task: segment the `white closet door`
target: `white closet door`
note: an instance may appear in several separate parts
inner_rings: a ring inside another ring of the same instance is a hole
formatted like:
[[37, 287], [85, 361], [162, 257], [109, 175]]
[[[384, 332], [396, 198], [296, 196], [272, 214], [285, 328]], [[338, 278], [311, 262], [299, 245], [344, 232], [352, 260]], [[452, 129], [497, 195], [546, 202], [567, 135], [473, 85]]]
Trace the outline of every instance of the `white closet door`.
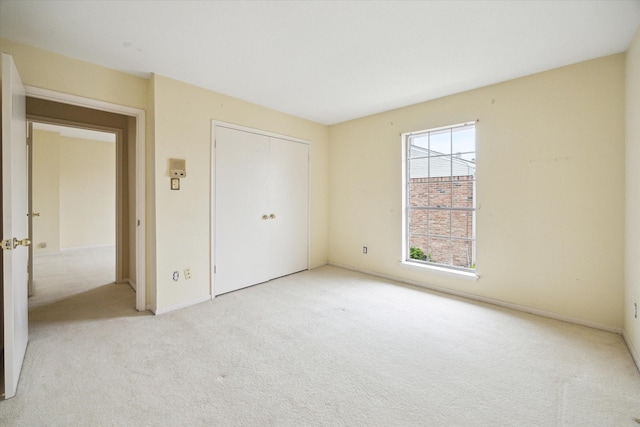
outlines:
[[308, 269], [308, 163], [309, 149], [307, 144], [275, 138], [270, 138], [270, 143], [271, 203], [272, 213], [275, 217], [269, 221], [271, 237], [270, 252], [270, 276], [274, 278]]
[[215, 213], [214, 258], [215, 272], [213, 286], [215, 296], [307, 269], [308, 265], [309, 148], [306, 144], [248, 131], [216, 125], [214, 130], [216, 142], [215, 155]]
[[214, 294], [218, 295], [266, 281], [271, 278], [269, 270], [270, 250], [268, 236], [269, 232], [268, 223], [262, 216], [269, 214], [269, 165], [267, 161], [269, 153], [269, 138], [262, 135], [215, 126], [216, 143], [215, 154], [215, 195], [216, 199], [214, 256], [216, 268], [214, 283]]

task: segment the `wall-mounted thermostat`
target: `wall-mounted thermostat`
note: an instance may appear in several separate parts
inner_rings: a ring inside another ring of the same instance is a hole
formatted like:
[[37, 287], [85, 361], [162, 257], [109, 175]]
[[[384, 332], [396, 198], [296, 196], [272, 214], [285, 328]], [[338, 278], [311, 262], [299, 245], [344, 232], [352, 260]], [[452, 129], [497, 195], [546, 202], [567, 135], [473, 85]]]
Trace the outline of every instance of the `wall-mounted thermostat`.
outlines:
[[170, 176], [173, 178], [186, 178], [186, 161], [183, 159], [170, 159]]

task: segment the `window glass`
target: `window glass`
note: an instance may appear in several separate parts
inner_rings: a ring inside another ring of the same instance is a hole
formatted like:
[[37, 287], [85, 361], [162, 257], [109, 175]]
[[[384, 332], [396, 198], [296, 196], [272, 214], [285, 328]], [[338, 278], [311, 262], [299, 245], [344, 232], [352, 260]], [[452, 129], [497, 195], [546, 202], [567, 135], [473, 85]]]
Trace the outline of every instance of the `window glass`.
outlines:
[[405, 208], [406, 252], [408, 261], [439, 265], [456, 269], [471, 270], [475, 269], [476, 179], [476, 161], [475, 122], [451, 127], [412, 133], [406, 136], [406, 189]]

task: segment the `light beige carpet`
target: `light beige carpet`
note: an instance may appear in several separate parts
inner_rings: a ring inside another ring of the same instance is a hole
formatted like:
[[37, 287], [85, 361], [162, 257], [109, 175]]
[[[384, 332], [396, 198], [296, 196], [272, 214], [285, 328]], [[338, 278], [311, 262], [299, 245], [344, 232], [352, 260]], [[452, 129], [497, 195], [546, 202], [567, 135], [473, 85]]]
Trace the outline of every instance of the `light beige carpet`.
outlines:
[[0, 403], [0, 426], [15, 426], [429, 426], [638, 426], [633, 417], [640, 417], [640, 376], [622, 339], [618, 335], [424, 291], [332, 267], [323, 267], [218, 297], [213, 301], [157, 317], [134, 311], [135, 293], [126, 285], [107, 285], [30, 311], [31, 338], [17, 397]]
[[99, 247], [70, 249], [59, 252], [34, 256], [34, 294], [29, 300], [30, 308], [48, 304], [91, 289], [101, 285], [113, 283], [115, 279], [115, 246], [110, 246]]

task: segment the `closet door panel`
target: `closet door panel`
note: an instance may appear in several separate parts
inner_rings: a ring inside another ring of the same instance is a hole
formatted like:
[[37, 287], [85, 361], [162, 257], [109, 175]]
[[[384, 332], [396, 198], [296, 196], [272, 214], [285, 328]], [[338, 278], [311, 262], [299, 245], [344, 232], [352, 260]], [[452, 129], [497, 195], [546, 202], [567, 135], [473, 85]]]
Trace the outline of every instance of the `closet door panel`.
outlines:
[[309, 148], [307, 144], [289, 141], [271, 137], [270, 142], [270, 152], [271, 212], [275, 217], [269, 220], [271, 240], [271, 256], [270, 275], [274, 278], [308, 269], [308, 226], [309, 186], [308, 182], [309, 154]]
[[216, 205], [214, 255], [216, 270], [214, 278], [214, 296], [266, 281], [271, 278], [270, 269], [269, 221], [262, 217], [269, 214], [270, 181], [269, 162], [269, 138], [262, 135], [217, 126], [215, 130], [216, 143], [215, 154], [215, 189]]

